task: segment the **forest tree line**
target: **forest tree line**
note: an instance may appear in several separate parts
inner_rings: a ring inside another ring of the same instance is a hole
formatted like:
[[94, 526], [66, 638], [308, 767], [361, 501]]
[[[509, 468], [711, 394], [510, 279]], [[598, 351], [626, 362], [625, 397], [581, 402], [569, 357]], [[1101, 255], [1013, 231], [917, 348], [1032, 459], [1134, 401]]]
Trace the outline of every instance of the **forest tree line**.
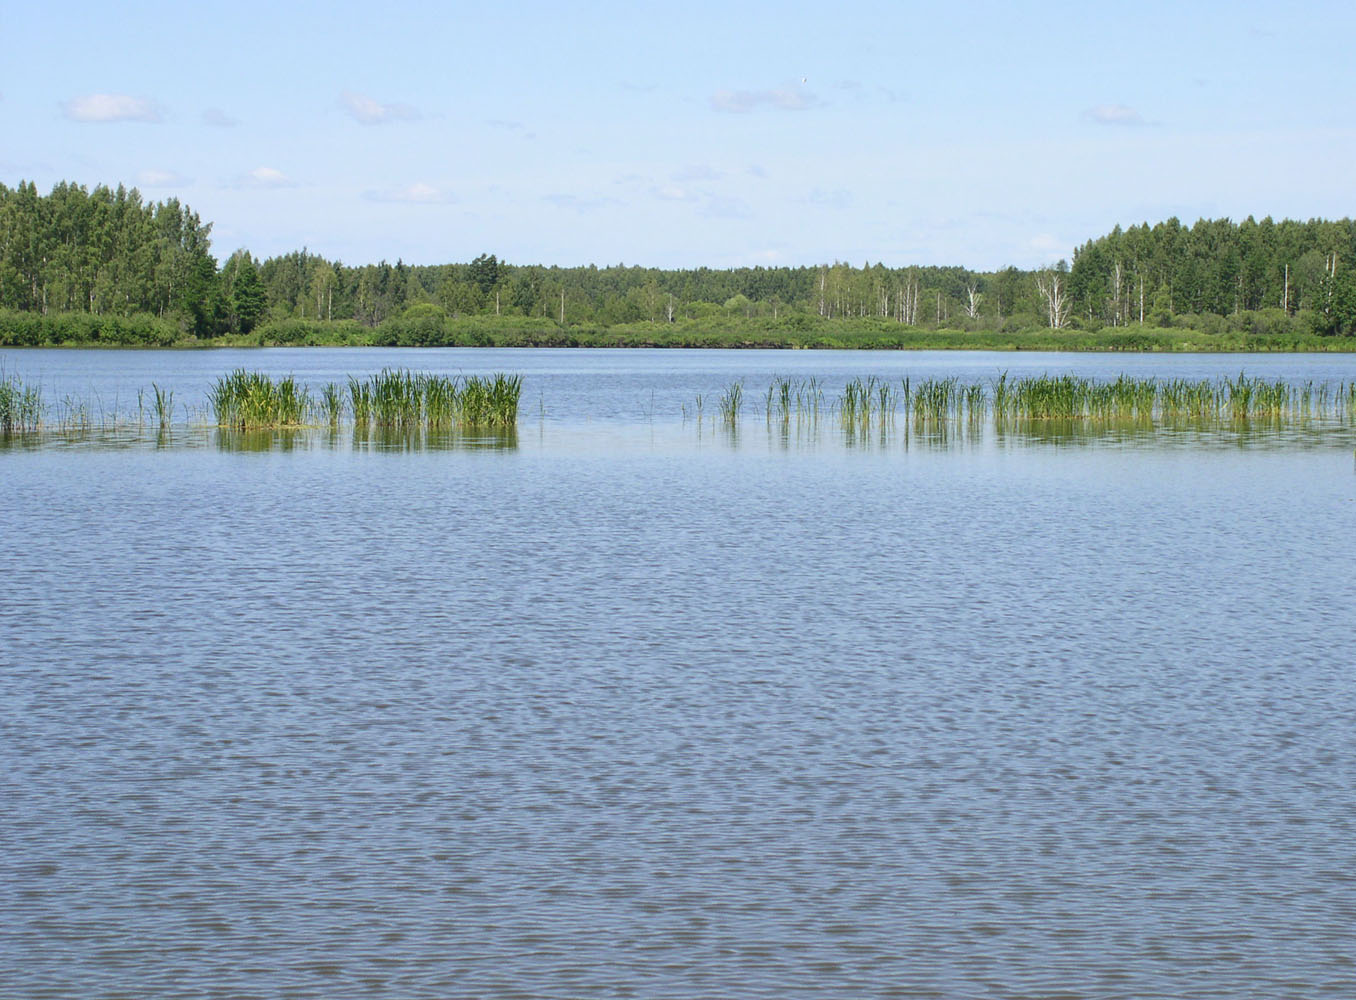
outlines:
[[545, 325], [712, 324], [804, 325], [868, 319], [920, 328], [963, 330], [1096, 329], [1129, 326], [1341, 335], [1356, 334], [1356, 221], [1201, 220], [1189, 227], [1175, 220], [1116, 229], [1077, 248], [1071, 260], [1043, 270], [974, 271], [961, 267], [828, 264], [796, 267], [660, 269], [626, 265], [565, 267], [509, 264], [486, 252], [469, 262], [427, 266], [383, 262], [351, 265], [303, 249], [262, 260], [240, 248], [219, 265], [210, 248], [211, 225], [175, 199], [146, 203], [136, 189], [58, 184], [44, 197], [30, 181], [11, 189], [0, 183], [0, 311], [109, 317], [153, 317], [199, 339], [249, 332], [267, 324], [346, 321], [370, 328], [405, 317], [518, 317]]

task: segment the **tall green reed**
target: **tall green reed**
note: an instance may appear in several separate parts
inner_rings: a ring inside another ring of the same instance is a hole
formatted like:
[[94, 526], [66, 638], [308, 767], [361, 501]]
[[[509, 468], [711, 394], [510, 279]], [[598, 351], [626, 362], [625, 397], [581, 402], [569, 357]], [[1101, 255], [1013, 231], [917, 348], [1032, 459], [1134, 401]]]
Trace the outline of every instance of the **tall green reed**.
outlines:
[[9, 434], [36, 431], [41, 427], [44, 409], [40, 387], [26, 383], [16, 375], [8, 374], [0, 367], [0, 433]]

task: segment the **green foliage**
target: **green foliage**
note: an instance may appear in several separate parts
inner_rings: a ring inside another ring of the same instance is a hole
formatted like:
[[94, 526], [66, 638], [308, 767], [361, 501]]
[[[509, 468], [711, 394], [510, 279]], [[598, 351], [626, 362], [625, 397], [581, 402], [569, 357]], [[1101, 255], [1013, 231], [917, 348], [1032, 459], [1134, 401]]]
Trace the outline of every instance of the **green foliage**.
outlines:
[[253, 330], [265, 313], [267, 306], [267, 293], [257, 267], [251, 255], [246, 250], [238, 250], [224, 265], [221, 276], [226, 312], [226, 326], [230, 333], [248, 333]]
[[190, 333], [203, 336], [219, 332], [221, 303], [216, 264], [210, 253], [210, 226], [174, 198], [162, 203], [144, 203], [136, 189], [97, 187], [91, 190], [75, 184], [59, 183], [48, 196], [40, 196], [32, 182], [22, 182], [13, 190], [0, 183], [0, 309], [51, 315], [65, 313], [123, 317], [145, 312], [162, 319], [182, 315]]
[[[303, 249], [262, 261], [239, 249], [218, 270], [210, 251], [211, 226], [176, 200], [148, 204], [135, 189], [58, 184], [44, 197], [30, 181], [11, 189], [0, 184], [0, 345], [155, 345], [219, 338], [228, 343], [287, 344], [335, 343], [398, 346], [779, 346], [892, 348], [910, 346], [1023, 347], [1056, 343], [1117, 349], [1176, 349], [1201, 339], [1163, 331], [1188, 331], [1217, 341], [1204, 349], [1231, 349], [1257, 338], [1276, 347], [1356, 335], [1356, 225], [1354, 221], [1201, 220], [1187, 227], [1176, 219], [1116, 229], [1077, 248], [1071, 267], [1060, 262], [1071, 329], [1032, 339], [1050, 313], [1032, 272], [1011, 267], [987, 273], [952, 267], [833, 263], [797, 267], [666, 270], [623, 265], [563, 267], [511, 265], [486, 252], [468, 262], [414, 267], [399, 261], [349, 266]], [[37, 325], [14, 317], [40, 315]]]
[[495, 255], [481, 254], [472, 261], [468, 268], [468, 277], [471, 282], [476, 285], [482, 294], [488, 294], [499, 281], [499, 263]]

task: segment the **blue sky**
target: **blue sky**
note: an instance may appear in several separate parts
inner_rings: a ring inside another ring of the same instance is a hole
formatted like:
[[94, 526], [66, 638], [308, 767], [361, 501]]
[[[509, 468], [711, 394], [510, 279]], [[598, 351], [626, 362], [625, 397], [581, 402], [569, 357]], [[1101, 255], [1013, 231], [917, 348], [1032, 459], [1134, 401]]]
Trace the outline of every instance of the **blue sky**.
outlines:
[[515, 263], [705, 266], [881, 261], [891, 265], [1042, 266], [1117, 224], [1217, 216], [1334, 217], [1353, 215], [1356, 168], [1356, 3], [1256, 3], [931, 3], [443, 4], [335, 3], [12, 4], [0, 16], [7, 52], [0, 64], [0, 181], [127, 183], [155, 201], [175, 195], [213, 223], [213, 249], [223, 257], [242, 245], [262, 257], [302, 247], [349, 262], [443, 263], [490, 252]]

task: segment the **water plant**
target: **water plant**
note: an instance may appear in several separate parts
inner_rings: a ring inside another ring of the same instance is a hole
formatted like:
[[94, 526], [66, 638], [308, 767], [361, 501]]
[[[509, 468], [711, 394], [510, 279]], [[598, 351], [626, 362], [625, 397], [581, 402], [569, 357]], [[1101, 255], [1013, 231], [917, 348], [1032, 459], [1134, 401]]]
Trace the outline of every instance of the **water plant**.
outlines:
[[[219, 378], [209, 390], [208, 400], [218, 426], [240, 430], [303, 425], [310, 406], [309, 392], [291, 376], [275, 381], [266, 374], [239, 369]], [[166, 423], [160, 401], [160, 392], [157, 387], [157, 410], [162, 412], [161, 423]]]
[[161, 428], [167, 427], [172, 423], [173, 413], [173, 403], [174, 393], [172, 389], [163, 389], [157, 384], [153, 382], [152, 386], [154, 397], [154, 410]]
[[8, 375], [0, 367], [0, 433], [7, 434], [37, 430], [41, 423], [44, 409], [39, 386], [24, 383], [17, 375]]
[[344, 392], [340, 385], [334, 382], [327, 382], [321, 389], [318, 401], [318, 412], [323, 422], [331, 427], [336, 427], [341, 421], [344, 411]]
[[459, 400], [460, 424], [470, 427], [507, 427], [516, 424], [522, 380], [522, 376], [497, 373], [492, 376], [483, 377], [471, 376], [466, 378], [462, 384]]
[[741, 380], [732, 383], [723, 391], [719, 401], [719, 407], [723, 421], [727, 426], [734, 427], [738, 422], [743, 399], [743, 384]]
[[364, 380], [349, 378], [349, 396], [355, 425], [362, 427], [371, 424], [385, 428], [505, 427], [517, 424], [523, 377], [501, 373], [488, 376], [453, 377], [391, 369], [384, 369]]

